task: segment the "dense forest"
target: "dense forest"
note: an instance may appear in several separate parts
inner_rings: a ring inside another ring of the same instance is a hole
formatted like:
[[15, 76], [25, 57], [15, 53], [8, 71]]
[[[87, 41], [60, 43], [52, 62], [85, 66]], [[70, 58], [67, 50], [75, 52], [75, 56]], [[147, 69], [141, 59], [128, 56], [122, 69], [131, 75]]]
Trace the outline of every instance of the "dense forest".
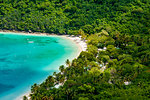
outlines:
[[[150, 0], [0, 0], [0, 29], [5, 30], [13, 30], [31, 32], [42, 32], [60, 34], [81, 35], [83, 40], [85, 40], [88, 46], [87, 51], [82, 51], [78, 58], [72, 61], [66, 60], [66, 65], [61, 65], [59, 68], [60, 72], [57, 73], [55, 72], [50, 76], [41, 84], [34, 84], [31, 88], [31, 92], [30, 96], [32, 100], [110, 100], [108, 99], [115, 100], [146, 100], [150, 98], [150, 39]], [[26, 96], [24, 96], [24, 100], [28, 100]], [[60, 87], [56, 87], [57, 84]]]
[[150, 11], [149, 4], [150, 4], [149, 0], [0, 0], [0, 28], [2, 29], [13, 30], [23, 31], [42, 32], [50, 33], [63, 34], [76, 34], [77, 30], [81, 29], [86, 33], [90, 34], [99, 32], [103, 29], [104, 29], [111, 33], [115, 30], [119, 31], [121, 33], [128, 34], [126, 33], [133, 34], [149, 34], [150, 32], [149, 28], [150, 26], [150, 19], [149, 21]]

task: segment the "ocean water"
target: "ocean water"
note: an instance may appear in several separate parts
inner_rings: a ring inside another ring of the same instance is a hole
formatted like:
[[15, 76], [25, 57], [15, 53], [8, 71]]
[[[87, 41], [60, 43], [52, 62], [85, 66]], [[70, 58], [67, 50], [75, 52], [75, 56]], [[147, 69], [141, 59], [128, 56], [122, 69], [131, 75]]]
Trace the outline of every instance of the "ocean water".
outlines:
[[76, 56], [79, 51], [77, 50], [79, 50], [76, 44], [72, 41], [62, 37], [58, 36], [39, 36], [27, 35], [11, 33], [0, 33], [0, 100], [14, 100], [19, 96], [25, 93], [30, 90], [31, 86], [35, 83], [40, 83], [45, 80], [48, 75], [52, 75], [54, 71], [58, 71], [60, 65], [64, 64], [67, 58], [68, 59], [72, 59]]

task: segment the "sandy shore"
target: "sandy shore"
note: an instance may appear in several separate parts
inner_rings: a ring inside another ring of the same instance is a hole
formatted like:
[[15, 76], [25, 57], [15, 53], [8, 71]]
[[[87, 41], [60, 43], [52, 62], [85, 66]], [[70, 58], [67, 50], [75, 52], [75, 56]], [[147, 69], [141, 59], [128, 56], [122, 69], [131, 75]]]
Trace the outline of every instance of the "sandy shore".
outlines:
[[[41, 36], [54, 36], [63, 37], [72, 41], [75, 42], [78, 47], [79, 48], [78, 53], [74, 58], [77, 58], [80, 54], [82, 51], [86, 51], [87, 47], [86, 41], [81, 39], [81, 36], [67, 35], [59, 35], [55, 34], [51, 33], [53, 34], [46, 33], [42, 33], [36, 32], [32, 33], [26, 32], [12, 31], [6, 30], [0, 30], [0, 33], [7, 33], [5, 34], [10, 33], [25, 35]], [[69, 59], [72, 60], [74, 59]]]
[[81, 39], [81, 36], [76, 37], [78, 36], [75, 36], [71, 35], [73, 36], [67, 35], [63, 35], [62, 37], [69, 39], [74, 42], [75, 42], [79, 49], [78, 52], [77, 56], [73, 58], [77, 58], [80, 54], [82, 51], [86, 51], [87, 47], [86, 41]]
[[[0, 29], [0, 33], [7, 33], [5, 34], [10, 33], [25, 35], [32, 35], [36, 36], [34, 35], [39, 36], [58, 36], [63, 37], [72, 41], [75, 42], [79, 49], [78, 52], [78, 54], [73, 58], [77, 58], [82, 51], [86, 51], [87, 47], [87, 45], [84, 39], [83, 41], [81, 38], [81, 36], [66, 35], [58, 35], [54, 34], [42, 33], [35, 32], [35, 33], [21, 32], [17, 31], [13, 31], [3, 30], [5, 31], [1, 30]], [[30, 99], [30, 97], [29, 96], [31, 92], [29, 91], [24, 94], [17, 97], [16, 100], [23, 100], [23, 96], [29, 97], [27, 98]]]
[[30, 91], [26, 93], [17, 97], [16, 100], [23, 100], [24, 95], [25, 96], [29, 99], [27, 100], [30, 100], [30, 94], [31, 92]]
[[51, 33], [53, 34], [46, 33], [42, 33], [36, 32], [32, 33], [26, 32], [14, 31], [4, 30], [0, 30], [0, 33], [14, 33], [19, 34], [23, 35], [21, 34], [26, 35], [32, 35], [36, 36], [34, 35], [39, 36], [58, 36], [66, 38], [71, 40], [77, 44], [80, 50], [80, 53], [82, 51], [86, 51], [87, 47], [86, 41], [81, 39], [81, 36], [67, 35], [59, 35], [55, 34]]

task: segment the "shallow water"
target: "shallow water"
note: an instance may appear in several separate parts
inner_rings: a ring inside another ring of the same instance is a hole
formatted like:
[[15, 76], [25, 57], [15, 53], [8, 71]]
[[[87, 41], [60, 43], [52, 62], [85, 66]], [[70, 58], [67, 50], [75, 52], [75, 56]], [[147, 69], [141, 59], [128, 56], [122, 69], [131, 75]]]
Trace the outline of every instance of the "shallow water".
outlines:
[[8, 33], [0, 33], [0, 100], [13, 100], [20, 95], [21, 95], [30, 90], [31, 85], [35, 83], [40, 83], [45, 80], [48, 75], [52, 75], [53, 71], [58, 71], [60, 65], [64, 64], [65, 60], [68, 59], [72, 59], [76, 56], [78, 52], [78, 48], [76, 44], [73, 42], [69, 40], [62, 37], [56, 36], [40, 36], [24, 35]]

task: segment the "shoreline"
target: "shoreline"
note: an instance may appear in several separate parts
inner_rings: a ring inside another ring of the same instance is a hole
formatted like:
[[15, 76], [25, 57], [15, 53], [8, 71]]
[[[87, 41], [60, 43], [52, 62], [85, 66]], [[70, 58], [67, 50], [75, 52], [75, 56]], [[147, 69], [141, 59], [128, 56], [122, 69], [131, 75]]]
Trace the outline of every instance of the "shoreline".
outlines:
[[[55, 34], [43, 33], [37, 33], [39, 32], [31, 33], [26, 32], [12, 31], [5, 31], [7, 30], [4, 31], [0, 30], [0, 33], [7, 33], [5, 34], [9, 33], [22, 35], [26, 35], [41, 36], [56, 36], [64, 38], [70, 40], [70, 41], [75, 43], [76, 44], [78, 48], [78, 52], [77, 52], [76, 56], [71, 59], [68, 59], [71, 61], [79, 56], [82, 51], [86, 51], [87, 47], [87, 45], [85, 41], [81, 39], [81, 36], [67, 35], [59, 35]], [[31, 93], [31, 91], [29, 91], [17, 97], [16, 100], [22, 100], [24, 95], [25, 96], [29, 99], [30, 99], [30, 96], [29, 96]]]
[[74, 58], [70, 60], [72, 60], [78, 57], [82, 51], [86, 51], [87, 47], [86, 41], [81, 39], [81, 36], [67, 35], [61, 35], [57, 34], [59, 35], [52, 33], [53, 34], [47, 33], [42, 33], [36, 32], [32, 33], [34, 32], [28, 33], [30, 32], [26, 32], [22, 31], [24, 32], [18, 31], [14, 31], [4, 30], [0, 30], [0, 33], [7, 33], [5, 34], [9, 33], [23, 35], [39, 36], [56, 36], [65, 38], [69, 40], [70, 40], [76, 44], [79, 49], [78, 48], [78, 52], [77, 56], [73, 57]]
[[76, 44], [77, 44], [81, 51], [86, 51], [87, 47], [86, 41], [81, 39], [81, 36], [67, 35], [63, 35], [51, 33], [52, 34], [48, 33], [44, 33], [36, 32], [32, 32], [18, 31], [3, 30], [0, 30], [0, 33], [9, 33], [22, 35], [26, 35], [41, 36], [56, 36], [63, 37], [72, 41]]

